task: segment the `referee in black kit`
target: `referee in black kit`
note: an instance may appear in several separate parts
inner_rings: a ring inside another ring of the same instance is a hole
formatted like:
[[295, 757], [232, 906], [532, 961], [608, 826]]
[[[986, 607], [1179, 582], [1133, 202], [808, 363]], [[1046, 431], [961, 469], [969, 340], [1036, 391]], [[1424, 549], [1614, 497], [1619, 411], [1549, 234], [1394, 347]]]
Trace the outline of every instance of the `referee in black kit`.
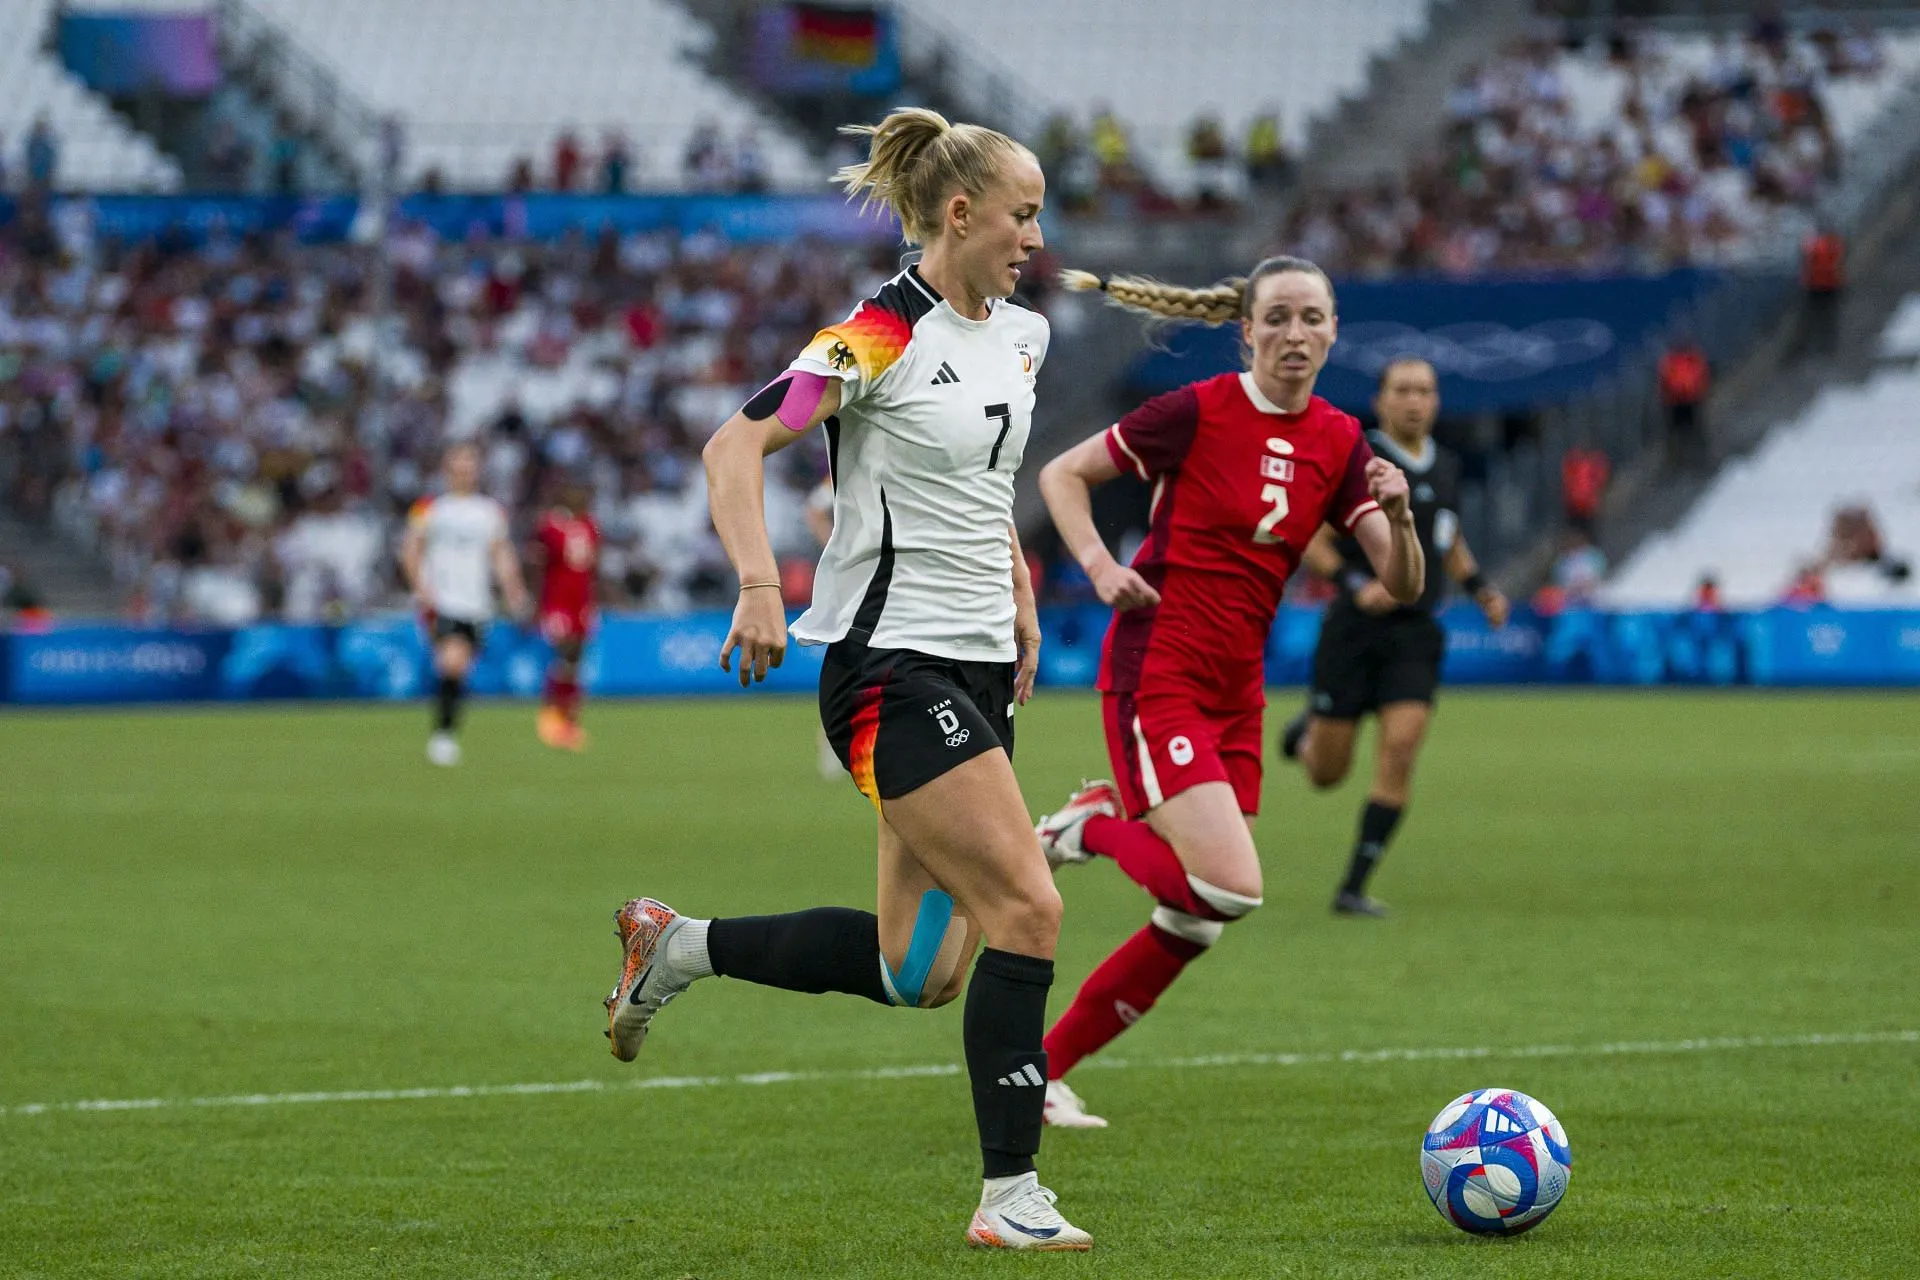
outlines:
[[1309, 706], [1287, 725], [1279, 742], [1282, 756], [1301, 762], [1315, 787], [1330, 788], [1346, 778], [1360, 716], [1373, 711], [1379, 721], [1376, 767], [1347, 873], [1333, 901], [1333, 911], [1344, 915], [1384, 917], [1385, 906], [1367, 894], [1367, 885], [1408, 802], [1414, 764], [1428, 724], [1445, 649], [1445, 634], [1436, 616], [1451, 577], [1471, 595], [1494, 628], [1504, 627], [1510, 607], [1503, 593], [1483, 577], [1459, 529], [1457, 510], [1459, 461], [1430, 438], [1439, 403], [1436, 371], [1425, 360], [1401, 357], [1383, 369], [1374, 401], [1379, 428], [1367, 434], [1375, 453], [1398, 465], [1409, 478], [1416, 529], [1429, 565], [1444, 564], [1446, 575], [1429, 572], [1425, 592], [1415, 604], [1399, 607], [1374, 575], [1358, 544], [1323, 525], [1302, 560], [1310, 570], [1339, 584], [1339, 594], [1327, 609], [1316, 650]]

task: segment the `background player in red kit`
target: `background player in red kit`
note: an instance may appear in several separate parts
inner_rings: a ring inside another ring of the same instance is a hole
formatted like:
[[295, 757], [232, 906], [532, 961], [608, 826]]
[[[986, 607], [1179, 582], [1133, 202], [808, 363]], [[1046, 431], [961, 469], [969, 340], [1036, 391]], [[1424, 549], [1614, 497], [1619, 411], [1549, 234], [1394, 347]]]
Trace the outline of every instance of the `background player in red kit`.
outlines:
[[[1197, 291], [1124, 276], [1103, 282], [1082, 273], [1064, 273], [1068, 287], [1101, 287], [1115, 303], [1159, 316], [1240, 325], [1250, 366], [1158, 396], [1047, 465], [1039, 480], [1055, 525], [1114, 614], [1099, 673], [1107, 744], [1117, 783], [1089, 783], [1036, 828], [1054, 866], [1107, 855], [1158, 901], [1150, 922], [1093, 972], [1045, 1039], [1050, 1074], [1045, 1117], [1053, 1124], [1104, 1128], [1062, 1079], [1080, 1059], [1104, 1045], [1144, 1014], [1184, 967], [1262, 901], [1262, 872], [1250, 830], [1260, 796], [1265, 646], [1287, 581], [1323, 521], [1355, 537], [1393, 598], [1410, 603], [1423, 591], [1424, 567], [1403, 472], [1371, 451], [1357, 421], [1312, 394], [1337, 331], [1333, 290], [1324, 273], [1301, 258], [1275, 257], [1262, 261], [1248, 278]], [[1127, 472], [1154, 484], [1149, 534], [1129, 568], [1114, 561], [1092, 523], [1090, 489]]]
[[586, 493], [576, 482], [563, 488], [560, 502], [543, 513], [534, 533], [533, 558], [541, 568], [538, 617], [541, 631], [554, 649], [536, 727], [541, 741], [551, 747], [578, 751], [585, 749], [586, 737], [578, 722], [581, 702], [580, 661], [594, 618], [594, 605], [601, 537], [597, 524], [586, 512]]

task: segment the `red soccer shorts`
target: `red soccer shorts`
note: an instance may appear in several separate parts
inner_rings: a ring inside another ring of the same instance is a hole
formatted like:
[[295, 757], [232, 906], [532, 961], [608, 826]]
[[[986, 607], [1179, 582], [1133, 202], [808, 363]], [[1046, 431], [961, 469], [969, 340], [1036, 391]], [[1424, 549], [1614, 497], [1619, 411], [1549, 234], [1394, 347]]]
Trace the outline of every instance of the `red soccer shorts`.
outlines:
[[539, 618], [539, 625], [542, 636], [551, 644], [558, 645], [567, 641], [576, 639], [584, 641], [592, 627], [592, 610], [556, 609], [542, 611]]
[[1257, 705], [1227, 711], [1197, 708], [1189, 696], [1136, 693], [1104, 693], [1102, 700], [1106, 740], [1115, 778], [1130, 817], [1137, 818], [1176, 795], [1201, 783], [1225, 781], [1232, 786], [1241, 811], [1249, 816], [1258, 813], [1262, 781], [1263, 707]]

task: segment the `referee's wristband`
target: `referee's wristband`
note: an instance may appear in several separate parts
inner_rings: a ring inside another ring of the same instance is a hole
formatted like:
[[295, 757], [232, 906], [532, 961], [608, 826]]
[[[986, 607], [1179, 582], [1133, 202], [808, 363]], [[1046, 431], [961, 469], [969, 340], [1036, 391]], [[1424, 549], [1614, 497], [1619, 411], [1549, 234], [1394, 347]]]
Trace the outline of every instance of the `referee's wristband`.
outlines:
[[1476, 570], [1461, 581], [1461, 586], [1470, 596], [1477, 597], [1490, 585], [1485, 576], [1480, 570]]
[[1350, 594], [1355, 594], [1375, 580], [1372, 576], [1358, 569], [1346, 569], [1340, 576], [1340, 581]]

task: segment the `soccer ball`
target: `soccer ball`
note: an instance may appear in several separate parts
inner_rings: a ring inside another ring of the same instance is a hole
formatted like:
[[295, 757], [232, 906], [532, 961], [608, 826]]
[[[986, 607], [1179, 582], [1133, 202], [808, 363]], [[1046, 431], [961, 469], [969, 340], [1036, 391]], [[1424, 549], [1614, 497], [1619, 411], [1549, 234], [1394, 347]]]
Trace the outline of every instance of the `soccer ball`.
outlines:
[[1508, 1089], [1485, 1087], [1452, 1100], [1429, 1125], [1424, 1137], [1421, 1159], [1422, 1177], [1431, 1201], [1444, 1219], [1467, 1232], [1484, 1235], [1518, 1235], [1542, 1223], [1562, 1199], [1571, 1173], [1571, 1155], [1565, 1128], [1549, 1109], [1527, 1095]]

